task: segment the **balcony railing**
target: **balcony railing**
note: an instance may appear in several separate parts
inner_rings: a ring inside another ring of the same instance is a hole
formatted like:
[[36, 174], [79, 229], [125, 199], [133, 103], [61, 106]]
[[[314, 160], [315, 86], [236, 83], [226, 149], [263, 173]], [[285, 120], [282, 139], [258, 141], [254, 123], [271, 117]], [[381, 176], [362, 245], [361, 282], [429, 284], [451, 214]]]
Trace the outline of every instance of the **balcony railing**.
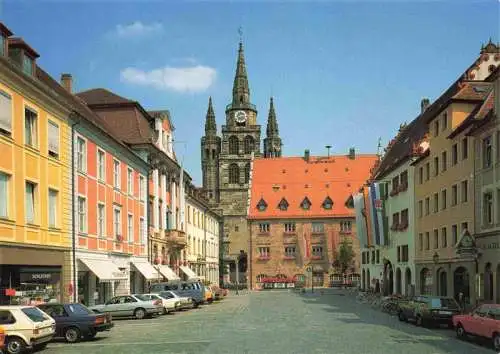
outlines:
[[226, 110], [233, 109], [242, 109], [249, 108], [255, 110], [256, 110], [256, 106], [254, 104], [248, 103], [240, 103], [242, 104], [237, 103], [233, 104], [234, 103], [229, 103], [231, 104], [226, 105]]
[[184, 231], [172, 229], [170, 230], [165, 230], [165, 236], [167, 243], [175, 244], [176, 245], [184, 246], [187, 244], [186, 235]]

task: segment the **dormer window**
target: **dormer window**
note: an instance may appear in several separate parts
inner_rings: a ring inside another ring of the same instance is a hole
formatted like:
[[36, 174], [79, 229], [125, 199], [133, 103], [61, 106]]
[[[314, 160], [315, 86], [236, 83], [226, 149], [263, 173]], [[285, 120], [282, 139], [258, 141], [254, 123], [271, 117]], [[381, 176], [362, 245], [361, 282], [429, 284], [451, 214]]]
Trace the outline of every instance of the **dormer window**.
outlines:
[[19, 38], [8, 38], [8, 47], [9, 57], [19, 65], [24, 73], [31, 76], [35, 76], [36, 65], [35, 61], [39, 56], [37, 52], [26, 43], [23, 39]]
[[282, 198], [279, 204], [278, 203], [278, 208], [282, 211], [286, 211], [289, 205], [289, 204], [285, 198]]
[[0, 56], [7, 56], [7, 38], [11, 36], [13, 34], [12, 33], [5, 25], [0, 22]]
[[28, 56], [25, 54], [23, 57], [23, 72], [31, 76], [33, 73], [33, 59]]
[[333, 203], [332, 199], [328, 196], [327, 196], [322, 205], [323, 208], [327, 210], [328, 210], [332, 209], [333, 205]]
[[258, 203], [257, 205], [257, 209], [262, 212], [263, 211], [265, 211], [267, 207], [267, 203], [261, 198]]
[[306, 196], [303, 201], [301, 203], [300, 207], [304, 210], [309, 210], [311, 206], [311, 202], [310, 201]]

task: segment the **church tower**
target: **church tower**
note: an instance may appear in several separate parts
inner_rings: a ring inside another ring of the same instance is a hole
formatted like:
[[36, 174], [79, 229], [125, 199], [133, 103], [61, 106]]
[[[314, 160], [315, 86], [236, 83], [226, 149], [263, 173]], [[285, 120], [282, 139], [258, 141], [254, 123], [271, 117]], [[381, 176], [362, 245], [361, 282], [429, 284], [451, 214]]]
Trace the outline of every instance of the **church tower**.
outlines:
[[264, 140], [264, 157], [267, 158], [277, 157], [281, 157], [282, 151], [282, 142], [279, 133], [278, 125], [274, 106], [273, 97], [270, 97], [270, 105], [266, 133], [266, 137]]
[[205, 135], [201, 139], [201, 158], [202, 166], [203, 188], [211, 205], [216, 205], [219, 201], [219, 157], [221, 145], [221, 140], [219, 136], [217, 136], [217, 129], [215, 116], [211, 96], [209, 100], [205, 123]]

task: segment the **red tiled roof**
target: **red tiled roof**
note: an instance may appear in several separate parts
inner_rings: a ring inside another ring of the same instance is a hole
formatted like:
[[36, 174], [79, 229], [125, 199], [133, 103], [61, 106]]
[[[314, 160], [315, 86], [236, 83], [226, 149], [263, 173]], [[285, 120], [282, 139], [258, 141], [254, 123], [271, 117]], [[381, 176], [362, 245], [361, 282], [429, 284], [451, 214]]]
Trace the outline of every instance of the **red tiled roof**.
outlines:
[[[378, 157], [374, 154], [361, 154], [352, 159], [347, 156], [312, 157], [307, 161], [301, 157], [290, 157], [265, 159], [261, 158], [254, 160], [252, 173], [250, 202], [248, 218], [253, 219], [288, 218], [331, 217], [337, 217], [354, 216], [353, 211], [345, 206], [345, 202], [351, 193], [358, 191], [359, 185], [364, 184], [370, 175], [370, 171]], [[333, 200], [333, 208], [329, 210], [322, 207], [327, 196]], [[306, 197], [312, 202], [309, 210], [301, 209], [301, 204]], [[288, 206], [287, 210], [280, 210], [278, 206], [283, 197], [287, 200]], [[262, 198], [266, 202], [267, 208], [263, 211], [258, 210], [257, 205]]]
[[112, 92], [106, 89], [102, 88], [97, 88], [77, 93], [78, 96], [83, 99], [86, 103], [90, 105], [111, 104], [137, 103], [135, 101], [127, 99]]
[[457, 100], [478, 100], [480, 101], [485, 99], [489, 93], [492, 88], [492, 84], [487, 82], [464, 82], [460, 90], [454, 95], [452, 99]]
[[486, 117], [489, 112], [494, 109], [495, 97], [494, 90], [491, 90], [491, 91], [486, 99], [475, 116], [475, 120], [480, 120]]

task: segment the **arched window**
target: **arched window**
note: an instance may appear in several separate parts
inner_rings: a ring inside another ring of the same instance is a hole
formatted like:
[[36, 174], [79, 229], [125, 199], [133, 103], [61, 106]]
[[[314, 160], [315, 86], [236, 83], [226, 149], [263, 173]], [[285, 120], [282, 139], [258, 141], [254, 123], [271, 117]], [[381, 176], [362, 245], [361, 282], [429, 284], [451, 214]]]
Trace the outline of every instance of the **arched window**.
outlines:
[[234, 184], [238, 184], [239, 182], [239, 169], [238, 165], [233, 163], [229, 167], [229, 183]]
[[229, 154], [239, 154], [239, 141], [237, 137], [235, 136], [231, 136], [229, 139]]
[[251, 154], [254, 150], [254, 139], [250, 136], [246, 136], [244, 139], [244, 150], [245, 154]]
[[245, 172], [244, 170], [245, 176], [245, 183], [249, 183], [250, 175], [250, 163], [247, 163], [245, 166]]

